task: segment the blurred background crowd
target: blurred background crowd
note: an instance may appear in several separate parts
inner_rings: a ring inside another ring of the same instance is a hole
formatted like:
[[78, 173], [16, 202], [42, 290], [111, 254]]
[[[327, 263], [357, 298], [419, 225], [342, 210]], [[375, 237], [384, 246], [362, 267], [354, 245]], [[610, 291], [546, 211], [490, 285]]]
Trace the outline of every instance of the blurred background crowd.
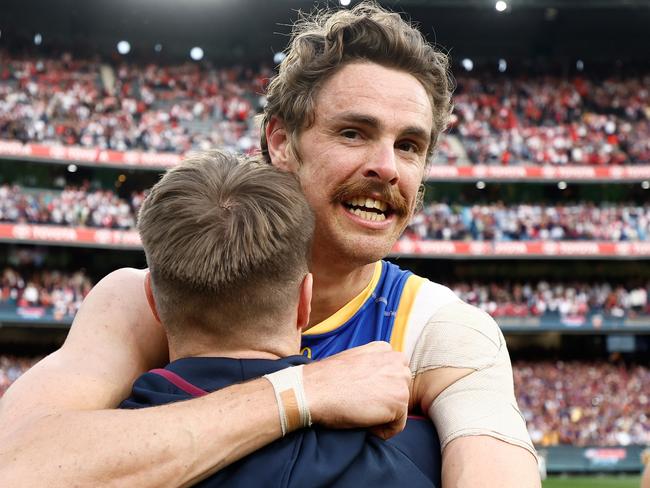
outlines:
[[[617, 319], [650, 315], [650, 281], [633, 286], [604, 282], [539, 282], [493, 282], [489, 283], [463, 282], [449, 284], [450, 288], [463, 300], [480, 308], [495, 317], [583, 317], [596, 314]], [[67, 272], [48, 269], [7, 267], [1, 270], [0, 293], [0, 307], [7, 309], [19, 307], [43, 307], [56, 313], [73, 316], [94, 283], [85, 270]]]
[[[650, 241], [650, 204], [640, 205], [629, 205], [612, 203], [547, 204], [506, 204], [502, 202], [468, 205], [431, 202], [415, 215], [402, 238], [410, 240], [534, 241], [539, 240]], [[126, 198], [121, 198], [113, 190], [101, 189], [92, 189], [88, 182], [79, 186], [68, 186], [61, 190], [51, 190], [24, 188], [19, 185], [0, 184], [0, 222], [48, 224], [126, 229], [134, 229], [139, 208], [146, 195], [146, 190], [133, 192]]]
[[[218, 69], [193, 63], [164, 66], [78, 60], [67, 54], [60, 58], [18, 57], [0, 51], [0, 138], [30, 142], [53, 143], [122, 151], [135, 150], [184, 153], [192, 149], [206, 149], [217, 146], [248, 153], [260, 147], [254, 117], [266, 103], [263, 93], [272, 73], [270, 67], [253, 68], [242, 66]], [[605, 77], [592, 79], [577, 75], [569, 79], [550, 76], [532, 78], [504, 74], [500, 77], [463, 75], [458, 78], [455, 96], [455, 111], [449, 133], [441, 143], [436, 162], [447, 164], [491, 164], [614, 165], [647, 163], [650, 159], [650, 75], [629, 76], [624, 79]]]

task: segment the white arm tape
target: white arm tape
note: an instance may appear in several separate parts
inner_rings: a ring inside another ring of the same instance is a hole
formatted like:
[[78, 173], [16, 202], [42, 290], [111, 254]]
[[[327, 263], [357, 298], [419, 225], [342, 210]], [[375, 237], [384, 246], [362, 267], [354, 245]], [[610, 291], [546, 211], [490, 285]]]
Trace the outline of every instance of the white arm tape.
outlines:
[[535, 455], [535, 451], [526, 428], [525, 421], [518, 408], [515, 397], [512, 371], [505, 341], [497, 324], [489, 315], [475, 307], [459, 301], [445, 306], [435, 313], [424, 328], [415, 348], [410, 365], [413, 375], [441, 367], [469, 368], [475, 371], [448, 386], [428, 407], [428, 412], [438, 431], [442, 449], [453, 439], [464, 436], [485, 435], [525, 448]]
[[304, 389], [303, 380], [303, 365], [299, 365], [280, 370], [263, 376], [272, 384], [279, 410], [282, 436], [299, 428], [308, 427], [312, 426], [312, 420]]

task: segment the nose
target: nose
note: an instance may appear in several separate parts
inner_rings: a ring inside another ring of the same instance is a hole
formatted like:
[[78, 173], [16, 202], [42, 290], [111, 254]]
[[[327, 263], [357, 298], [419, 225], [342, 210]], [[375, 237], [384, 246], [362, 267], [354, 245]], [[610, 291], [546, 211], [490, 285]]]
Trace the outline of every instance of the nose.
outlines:
[[367, 162], [364, 169], [364, 176], [368, 178], [374, 178], [393, 185], [399, 181], [399, 175], [395, 151], [392, 143], [382, 142], [377, 144], [374, 151], [369, 154]]

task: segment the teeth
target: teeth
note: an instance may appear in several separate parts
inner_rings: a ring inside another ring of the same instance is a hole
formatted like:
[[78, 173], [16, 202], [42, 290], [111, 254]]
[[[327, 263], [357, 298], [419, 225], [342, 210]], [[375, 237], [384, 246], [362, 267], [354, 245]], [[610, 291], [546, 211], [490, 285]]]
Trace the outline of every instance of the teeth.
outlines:
[[356, 208], [349, 211], [352, 213], [366, 220], [373, 221], [384, 221], [386, 218], [384, 214], [380, 214], [369, 212]]
[[387, 210], [388, 206], [385, 202], [366, 197], [355, 197], [345, 203], [349, 205], [357, 207], [365, 207], [371, 209], [375, 208], [383, 212]]

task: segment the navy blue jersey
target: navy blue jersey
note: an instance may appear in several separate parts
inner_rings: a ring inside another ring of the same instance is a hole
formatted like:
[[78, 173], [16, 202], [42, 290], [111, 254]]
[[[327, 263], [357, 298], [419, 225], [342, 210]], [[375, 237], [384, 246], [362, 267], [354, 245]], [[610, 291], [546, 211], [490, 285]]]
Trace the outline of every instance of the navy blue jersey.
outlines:
[[[387, 442], [361, 429], [341, 430], [326, 429], [318, 426], [293, 432], [216, 473], [197, 485], [209, 487], [225, 486], [232, 487], [403, 487], [439, 487], [441, 466], [439, 440], [430, 420], [410, 418], [404, 431]], [[180, 359], [171, 363], [163, 370], [154, 370], [141, 376], [134, 384], [131, 396], [121, 404], [119, 408], [139, 408], [170, 403], [191, 398], [294, 365], [308, 363], [308, 359], [301, 355], [277, 360], [247, 360], [201, 357]]]

